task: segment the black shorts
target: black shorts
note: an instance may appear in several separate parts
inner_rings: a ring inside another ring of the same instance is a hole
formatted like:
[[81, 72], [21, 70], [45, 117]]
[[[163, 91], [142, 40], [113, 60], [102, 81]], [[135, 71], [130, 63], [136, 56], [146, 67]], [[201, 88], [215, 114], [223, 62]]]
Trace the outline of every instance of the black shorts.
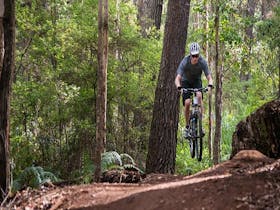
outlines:
[[[197, 81], [193, 83], [191, 83], [187, 81], [182, 81], [182, 87], [185, 88], [202, 88], [202, 81]], [[185, 104], [185, 100], [191, 98], [192, 93], [188, 92], [187, 93], [183, 93], [182, 96], [182, 101], [184, 107]]]

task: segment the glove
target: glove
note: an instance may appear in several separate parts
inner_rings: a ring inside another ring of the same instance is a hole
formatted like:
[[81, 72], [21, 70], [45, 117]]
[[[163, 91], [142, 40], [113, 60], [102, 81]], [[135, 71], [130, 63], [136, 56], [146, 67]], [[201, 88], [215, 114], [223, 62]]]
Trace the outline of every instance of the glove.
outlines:
[[207, 90], [210, 91], [215, 87], [211, 84], [209, 84]]

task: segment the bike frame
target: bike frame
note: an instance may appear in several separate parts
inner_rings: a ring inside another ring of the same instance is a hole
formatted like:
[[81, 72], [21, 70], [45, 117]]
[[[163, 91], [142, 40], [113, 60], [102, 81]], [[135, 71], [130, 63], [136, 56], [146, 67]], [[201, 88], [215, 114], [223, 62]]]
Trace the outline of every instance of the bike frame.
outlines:
[[200, 93], [207, 92], [208, 90], [208, 88], [182, 88], [183, 92], [185, 93], [190, 92], [192, 94], [191, 101], [191, 115], [189, 121], [191, 120], [191, 117], [197, 114], [201, 114], [201, 108], [200, 110], [201, 105], [198, 102], [198, 98], [196, 94], [198, 92], [202, 92]]

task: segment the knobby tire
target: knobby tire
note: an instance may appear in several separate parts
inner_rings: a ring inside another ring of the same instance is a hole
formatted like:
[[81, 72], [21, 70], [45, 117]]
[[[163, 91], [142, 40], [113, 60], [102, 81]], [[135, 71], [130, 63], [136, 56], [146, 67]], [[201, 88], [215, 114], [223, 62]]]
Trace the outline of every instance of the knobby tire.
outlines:
[[[196, 149], [196, 139], [192, 137], [195, 135], [195, 129], [196, 123], [195, 121], [197, 120], [191, 120], [190, 125], [192, 139], [191, 137], [190, 142], [190, 149], [191, 157], [193, 158], [195, 157]], [[191, 116], [191, 119], [195, 117], [193, 116]]]
[[198, 161], [201, 161], [202, 160], [203, 144], [203, 138], [202, 121], [202, 117], [200, 113], [197, 117], [196, 121], [197, 121], [196, 125], [197, 130], [196, 141], [196, 156]]
[[198, 133], [199, 135], [198, 126], [198, 117], [196, 114], [194, 117], [193, 123], [194, 121], [193, 129], [194, 133], [193, 134], [193, 138], [194, 144], [195, 150], [194, 148], [195, 152], [195, 156], [197, 157], [198, 160], [199, 145], [197, 139]]

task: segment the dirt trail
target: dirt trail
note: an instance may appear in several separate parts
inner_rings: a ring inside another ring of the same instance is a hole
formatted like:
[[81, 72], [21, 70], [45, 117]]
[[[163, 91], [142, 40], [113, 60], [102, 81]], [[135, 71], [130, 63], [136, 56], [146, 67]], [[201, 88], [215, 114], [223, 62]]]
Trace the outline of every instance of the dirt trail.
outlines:
[[13, 209], [92, 209], [103, 210], [107, 209], [118, 210], [147, 210], [158, 209], [162, 210], [181, 209], [280, 209], [280, 160], [276, 160], [270, 159], [258, 152], [250, 150], [251, 151], [242, 151], [235, 156], [232, 160], [227, 161], [209, 169], [192, 176], [180, 176], [157, 174], [151, 174], [139, 184], [110, 184], [106, 183], [63, 187], [46, 188], [34, 191], [28, 190], [21, 192], [12, 203]]

